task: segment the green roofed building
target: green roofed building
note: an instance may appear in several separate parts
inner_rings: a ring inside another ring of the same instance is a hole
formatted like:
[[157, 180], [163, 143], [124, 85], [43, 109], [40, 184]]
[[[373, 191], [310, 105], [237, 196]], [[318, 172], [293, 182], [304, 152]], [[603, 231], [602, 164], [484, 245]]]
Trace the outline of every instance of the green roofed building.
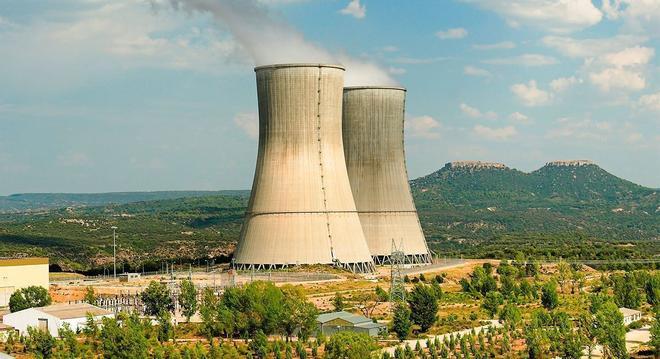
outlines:
[[381, 333], [387, 332], [387, 328], [385, 324], [379, 323], [375, 323], [369, 318], [343, 311], [327, 313], [318, 316], [316, 320], [318, 325], [319, 331], [328, 336], [341, 331], [351, 331], [359, 333], [365, 333], [371, 336], [377, 336]]

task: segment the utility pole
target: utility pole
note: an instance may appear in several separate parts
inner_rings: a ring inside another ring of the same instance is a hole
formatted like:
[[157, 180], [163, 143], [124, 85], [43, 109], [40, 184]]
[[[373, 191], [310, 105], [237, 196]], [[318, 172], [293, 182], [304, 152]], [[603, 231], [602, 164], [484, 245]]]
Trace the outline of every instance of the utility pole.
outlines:
[[405, 301], [405, 296], [406, 292], [403, 279], [402, 270], [405, 259], [405, 255], [403, 251], [402, 244], [397, 249], [394, 238], [392, 239], [391, 246], [390, 262], [391, 266], [391, 277], [390, 298], [390, 302], [396, 303]]
[[119, 227], [113, 226], [111, 228], [113, 231], [113, 274], [113, 278], [116, 279], [116, 234], [116, 229]]

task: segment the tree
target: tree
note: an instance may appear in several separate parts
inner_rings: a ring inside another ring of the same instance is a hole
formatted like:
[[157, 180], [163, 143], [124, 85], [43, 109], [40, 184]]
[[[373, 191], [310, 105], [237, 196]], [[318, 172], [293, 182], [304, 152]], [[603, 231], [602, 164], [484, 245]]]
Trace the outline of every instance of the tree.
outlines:
[[26, 342], [26, 348], [38, 358], [51, 358], [55, 344], [55, 338], [53, 338], [49, 331], [45, 330], [40, 330], [36, 328], [32, 327], [27, 327], [28, 334], [28, 338]]
[[411, 330], [412, 324], [410, 317], [411, 313], [409, 307], [404, 303], [396, 303], [395, 305], [392, 323], [392, 331], [396, 333], [398, 339], [402, 341], [407, 338]]
[[389, 293], [379, 286], [376, 286], [375, 291], [376, 296], [377, 295], [379, 303], [380, 302], [385, 302], [389, 301]]
[[262, 359], [267, 358], [268, 352], [268, 340], [266, 336], [263, 332], [259, 330], [249, 343], [248, 348], [256, 357]]
[[364, 333], [358, 333], [347, 331], [341, 331], [341, 332], [334, 334], [330, 339], [325, 348], [325, 358], [330, 359], [356, 359], [371, 358], [371, 352], [377, 349], [377, 346], [371, 337]]
[[195, 286], [191, 280], [183, 280], [180, 285], [180, 293], [178, 299], [183, 314], [189, 323], [191, 317], [197, 312], [197, 290]]
[[343, 311], [345, 308], [345, 304], [344, 297], [338, 292], [336, 292], [334, 297], [332, 298], [332, 302], [335, 311]]
[[656, 312], [655, 316], [655, 320], [650, 330], [651, 334], [651, 340], [649, 344], [650, 344], [654, 351], [654, 353], [656, 357], [660, 356], [660, 312]]
[[429, 286], [421, 284], [417, 284], [408, 296], [408, 301], [411, 311], [411, 318], [412, 322], [420, 326], [421, 332], [426, 332], [437, 320], [438, 305], [436, 297], [433, 291]]
[[565, 285], [568, 280], [569, 280], [571, 273], [571, 269], [570, 265], [566, 262], [562, 260], [561, 259], [557, 265], [558, 275], [558, 280], [563, 294], [565, 291]]
[[174, 310], [174, 304], [169, 290], [165, 284], [155, 281], [151, 281], [146, 289], [141, 293], [140, 297], [145, 309], [145, 314], [153, 316], [157, 315], [162, 311], [168, 311], [170, 312]]
[[617, 275], [612, 276], [612, 280], [615, 303], [620, 307], [636, 309], [641, 305], [641, 298], [634, 275], [631, 273], [626, 273], [625, 276]]
[[437, 281], [433, 281], [431, 284], [431, 288], [437, 300], [441, 300], [443, 296], [443, 292], [441, 287], [439, 283]]
[[380, 302], [380, 298], [376, 293], [371, 291], [367, 292], [361, 291], [362, 292], [357, 292], [350, 298], [357, 303], [356, 307], [360, 310], [365, 317], [371, 318], [373, 312], [377, 306]]
[[490, 317], [494, 317], [499, 311], [499, 306], [503, 304], [504, 300], [502, 294], [496, 291], [492, 291], [487, 293], [483, 300], [482, 307], [488, 314]]
[[645, 285], [646, 299], [649, 304], [654, 307], [660, 304], [660, 274], [657, 273], [650, 276], [646, 282]]
[[200, 305], [200, 315], [202, 322], [201, 330], [204, 335], [209, 341], [220, 333], [218, 316], [219, 314], [218, 301], [219, 301], [212, 288], [206, 287], [202, 293], [202, 299]]
[[84, 300], [85, 302], [90, 304], [92, 305], [96, 305], [97, 300], [94, 289], [92, 286], [88, 286], [85, 293]]
[[626, 330], [623, 321], [623, 316], [615, 303], [609, 301], [604, 303], [595, 315], [596, 338], [603, 347], [605, 356], [609, 358], [628, 358], [625, 342], [625, 336]]
[[511, 328], [515, 329], [522, 320], [522, 316], [521, 312], [519, 308], [513, 304], [509, 303], [504, 306], [500, 312], [499, 315], [500, 320], [506, 322]]
[[549, 281], [543, 285], [542, 289], [541, 302], [544, 308], [551, 310], [556, 308], [559, 304], [557, 290], [556, 285], [554, 281]]
[[22, 288], [14, 292], [10, 297], [9, 303], [10, 311], [14, 312], [30, 308], [46, 306], [51, 304], [52, 300], [46, 288], [38, 286], [30, 286], [28, 287]]
[[317, 329], [316, 318], [318, 314], [318, 310], [315, 305], [307, 301], [304, 292], [298, 287], [287, 286], [282, 289], [284, 293], [284, 303], [283, 324], [284, 330], [287, 336], [292, 336], [297, 329], [299, 340], [306, 341], [313, 333]]
[[148, 344], [145, 330], [150, 326], [149, 323], [143, 323], [135, 312], [134, 314], [128, 316], [123, 314], [116, 318], [103, 318], [103, 323], [100, 335], [101, 343], [101, 351], [104, 358], [123, 359], [144, 358], [148, 357]]

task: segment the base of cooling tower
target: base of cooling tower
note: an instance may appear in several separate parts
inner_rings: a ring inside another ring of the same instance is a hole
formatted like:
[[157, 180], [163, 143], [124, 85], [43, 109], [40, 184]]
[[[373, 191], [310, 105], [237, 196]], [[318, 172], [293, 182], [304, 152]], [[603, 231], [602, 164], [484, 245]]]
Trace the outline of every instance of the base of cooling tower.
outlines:
[[[427, 253], [422, 254], [411, 254], [403, 256], [403, 262], [400, 264], [407, 265], [423, 265], [432, 264], [433, 262], [431, 254]], [[371, 257], [376, 265], [388, 265], [392, 264], [391, 255], [377, 255]]]
[[[237, 263], [233, 263], [232, 268], [239, 271], [266, 271], [293, 268], [297, 266], [296, 264], [259, 264]], [[331, 265], [347, 270], [353, 273], [367, 274], [376, 272], [376, 270], [374, 262], [345, 263], [337, 262]]]

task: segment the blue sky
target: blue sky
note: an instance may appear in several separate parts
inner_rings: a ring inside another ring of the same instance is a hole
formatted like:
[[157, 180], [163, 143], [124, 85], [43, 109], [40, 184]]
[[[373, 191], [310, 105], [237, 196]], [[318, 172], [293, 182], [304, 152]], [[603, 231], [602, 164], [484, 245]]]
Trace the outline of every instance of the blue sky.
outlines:
[[249, 189], [256, 159], [256, 95], [253, 65], [274, 62], [317, 61], [341, 62], [348, 67], [347, 81], [353, 84], [397, 83], [408, 88], [407, 108], [406, 153], [411, 178], [425, 175], [454, 160], [497, 161], [528, 172], [556, 159], [591, 159], [613, 174], [647, 186], [660, 187], [660, 71], [659, 62], [660, 0], [513, 0], [427, 0], [405, 1], [375, 0], [252, 0], [180, 0], [173, 3], [168, 0], [68, 0], [49, 2], [3, 0], [0, 4], [0, 195], [21, 192], [85, 192], [186, 189]]

